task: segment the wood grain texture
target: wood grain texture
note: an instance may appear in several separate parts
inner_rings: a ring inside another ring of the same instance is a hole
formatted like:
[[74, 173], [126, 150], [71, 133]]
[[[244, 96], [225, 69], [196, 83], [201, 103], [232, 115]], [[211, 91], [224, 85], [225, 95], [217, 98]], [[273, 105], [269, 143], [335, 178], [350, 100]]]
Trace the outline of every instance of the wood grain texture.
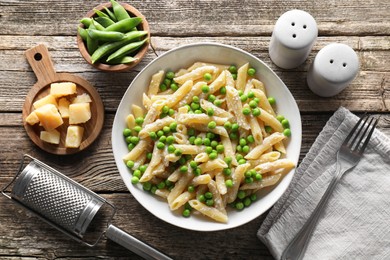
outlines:
[[[267, 248], [255, 236], [266, 214], [240, 227], [225, 231], [205, 233], [184, 230], [163, 222], [145, 210], [131, 195], [121, 180], [115, 164], [111, 146], [111, 128], [117, 107], [127, 88], [139, 71], [159, 55], [173, 48], [190, 43], [209, 41], [227, 44], [240, 48], [251, 53], [269, 65], [286, 84], [295, 98], [301, 112], [303, 132], [300, 160], [304, 157], [329, 118], [338, 107], [343, 106], [360, 115], [364, 112], [382, 116], [378, 128], [390, 137], [390, 18], [388, 14], [390, 4], [389, 0], [373, 0], [369, 1], [351, 0], [310, 1], [306, 0], [286, 1], [263, 0], [259, 1], [219, 0], [168, 1], [138, 0], [127, 2], [139, 10], [147, 18], [151, 31], [151, 45], [144, 59], [130, 71], [119, 73], [102, 72], [89, 65], [82, 57], [77, 47], [76, 35], [78, 22], [89, 10], [103, 2], [94, 0], [81, 1], [43, 0], [2, 0], [0, 4], [0, 140], [0, 188], [10, 182], [16, 172], [22, 155], [28, 153], [105, 197], [115, 204], [118, 209], [114, 224], [176, 259], [273, 259]], [[83, 78], [91, 83], [101, 96], [105, 109], [105, 122], [98, 138], [91, 146], [77, 154], [62, 156], [48, 153], [39, 148], [30, 140], [23, 127], [22, 110], [26, 96], [37, 79], [23, 54], [26, 50], [41, 43], [48, 46], [55, 70], [59, 73], [69, 73]], [[0, 200], [0, 259], [141, 259], [113, 242], [102, 240], [95, 249], [82, 246], [58, 232], [1, 195]], [[275, 66], [269, 58], [268, 49], [271, 34], [275, 23], [279, 16], [289, 9], [301, 9], [309, 12], [316, 20], [319, 30], [319, 36], [306, 62], [296, 69], [284, 70]], [[359, 73], [350, 86], [337, 96], [330, 98], [319, 98], [307, 88], [306, 77], [308, 69], [320, 49], [332, 42], [346, 43], [358, 53], [360, 64]], [[213, 246], [218, 241], [218, 247]]]

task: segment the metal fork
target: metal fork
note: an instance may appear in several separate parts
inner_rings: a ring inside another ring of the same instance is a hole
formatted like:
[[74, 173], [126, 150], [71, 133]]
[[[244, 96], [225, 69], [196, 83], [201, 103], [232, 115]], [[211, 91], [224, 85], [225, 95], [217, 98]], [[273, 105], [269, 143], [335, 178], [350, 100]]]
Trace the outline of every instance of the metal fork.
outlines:
[[295, 260], [302, 259], [311, 235], [334, 188], [345, 172], [351, 169], [358, 164], [376, 126], [378, 119], [368, 116], [363, 116], [356, 124], [344, 141], [337, 153], [336, 170], [334, 175], [328, 187], [317, 206], [307, 221], [282, 254], [281, 260]]

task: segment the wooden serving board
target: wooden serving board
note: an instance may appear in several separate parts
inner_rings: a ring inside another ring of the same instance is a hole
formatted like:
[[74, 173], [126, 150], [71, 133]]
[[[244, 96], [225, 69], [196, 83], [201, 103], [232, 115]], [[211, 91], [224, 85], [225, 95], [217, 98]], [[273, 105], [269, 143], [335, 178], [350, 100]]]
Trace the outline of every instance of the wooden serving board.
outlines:
[[[24, 127], [28, 135], [33, 142], [42, 149], [50, 153], [62, 155], [76, 153], [85, 149], [97, 138], [100, 133], [103, 126], [104, 118], [104, 107], [100, 96], [94, 87], [87, 81], [77, 76], [67, 73], [56, 73], [47, 48], [45, 45], [41, 44], [26, 51], [25, 55], [37, 78], [37, 82], [30, 90], [26, 97], [22, 112]], [[56, 129], [61, 133], [60, 145], [52, 144], [45, 142], [40, 139], [40, 132], [45, 129], [38, 124], [31, 126], [26, 121], [26, 117], [34, 110], [33, 103], [37, 100], [49, 94], [50, 88], [50, 84], [58, 82], [74, 82], [77, 86], [77, 94], [88, 93], [92, 100], [90, 104], [92, 116], [90, 120], [80, 126], [84, 127], [83, 139], [79, 148], [66, 148], [65, 145], [66, 130], [69, 125], [68, 119], [63, 119], [65, 123]]]

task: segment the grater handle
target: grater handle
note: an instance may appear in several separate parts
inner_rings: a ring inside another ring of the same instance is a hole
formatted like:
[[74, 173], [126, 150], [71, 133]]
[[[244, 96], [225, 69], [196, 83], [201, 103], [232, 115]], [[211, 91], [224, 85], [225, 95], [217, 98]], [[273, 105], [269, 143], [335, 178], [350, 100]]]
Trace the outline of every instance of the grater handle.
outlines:
[[173, 260], [170, 257], [160, 252], [154, 248], [132, 236], [120, 229], [111, 224], [110, 224], [106, 231], [106, 237], [117, 243], [122, 246], [131, 251], [148, 260]]

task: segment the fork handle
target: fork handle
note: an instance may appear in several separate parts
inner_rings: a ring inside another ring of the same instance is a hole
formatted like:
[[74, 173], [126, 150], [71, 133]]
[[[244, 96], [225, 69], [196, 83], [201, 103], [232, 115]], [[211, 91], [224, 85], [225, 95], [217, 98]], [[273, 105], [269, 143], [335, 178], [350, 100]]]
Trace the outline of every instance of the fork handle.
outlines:
[[310, 238], [318, 221], [333, 190], [337, 183], [340, 179], [343, 174], [347, 169], [342, 168], [338, 162], [336, 168], [336, 172], [331, 181], [327, 189], [316, 207], [312, 213], [309, 218], [297, 234], [289, 244], [283, 253], [281, 259], [284, 260], [298, 260], [302, 259]]

